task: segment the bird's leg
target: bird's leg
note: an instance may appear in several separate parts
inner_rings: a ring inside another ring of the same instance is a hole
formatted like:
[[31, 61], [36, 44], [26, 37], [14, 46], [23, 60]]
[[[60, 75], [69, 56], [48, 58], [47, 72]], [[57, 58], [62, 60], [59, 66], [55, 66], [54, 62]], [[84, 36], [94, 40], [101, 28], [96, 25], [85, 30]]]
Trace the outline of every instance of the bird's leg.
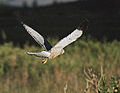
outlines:
[[46, 64], [48, 59], [49, 58], [45, 58], [42, 60], [42, 64]]

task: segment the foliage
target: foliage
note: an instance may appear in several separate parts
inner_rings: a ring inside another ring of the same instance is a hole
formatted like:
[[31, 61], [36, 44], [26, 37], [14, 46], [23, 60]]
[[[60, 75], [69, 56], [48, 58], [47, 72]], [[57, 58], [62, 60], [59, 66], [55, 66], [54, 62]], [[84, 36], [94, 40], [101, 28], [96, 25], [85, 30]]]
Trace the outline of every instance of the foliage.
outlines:
[[85, 80], [86, 78], [86, 90], [85, 88], [84, 93], [92, 93], [94, 91], [96, 93], [119, 93], [120, 92], [119, 79], [117, 77], [113, 76], [111, 76], [110, 80], [107, 80], [107, 76], [104, 74], [103, 73], [103, 69], [101, 66], [101, 77], [100, 78], [94, 73], [92, 69], [88, 69], [87, 72], [84, 70], [84, 73], [86, 77]]
[[[106, 90], [106, 83], [110, 78], [110, 77], [115, 75], [118, 76], [120, 72], [120, 60], [119, 55], [120, 57], [120, 42], [119, 42], [115, 40], [111, 42], [100, 42], [92, 40], [87, 40], [81, 39], [65, 48], [66, 53], [52, 60], [48, 60], [48, 63], [44, 65], [40, 63], [42, 62], [40, 61], [43, 59], [32, 56], [26, 55], [25, 51], [41, 51], [41, 48], [39, 48], [35, 46], [30, 46], [26, 43], [22, 49], [18, 46], [14, 47], [12, 43], [5, 43], [4, 45], [0, 45], [0, 93], [63, 93], [64, 89], [64, 86], [67, 82], [67, 93], [83, 93], [84, 90], [86, 85], [85, 78], [83, 74], [83, 69], [86, 68], [91, 67], [97, 72], [101, 71], [100, 70], [100, 65], [102, 65], [104, 69], [103, 83], [101, 83], [102, 87], [101, 86], [101, 90]], [[108, 91], [112, 91], [110, 90], [114, 87], [115, 89], [117, 86], [115, 82], [113, 81], [117, 80], [115, 78], [111, 78], [111, 82], [109, 86]], [[54, 44], [59, 40], [56, 40], [48, 39], [51, 40], [52, 44]], [[97, 76], [100, 77], [100, 73], [96, 73]], [[110, 92], [108, 93], [112, 93], [114, 92]]]

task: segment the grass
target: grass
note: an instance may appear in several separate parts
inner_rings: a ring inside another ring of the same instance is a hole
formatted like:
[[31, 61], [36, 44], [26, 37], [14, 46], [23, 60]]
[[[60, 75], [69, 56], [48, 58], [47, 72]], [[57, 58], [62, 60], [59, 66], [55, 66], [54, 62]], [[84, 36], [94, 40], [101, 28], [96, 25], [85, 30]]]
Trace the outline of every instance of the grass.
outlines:
[[[19, 46], [14, 47], [12, 43], [4, 43], [4, 45], [0, 45], [0, 93], [63, 93], [65, 85], [67, 84], [67, 93], [83, 93], [83, 92], [86, 87], [86, 82], [84, 72], [84, 68], [93, 68], [97, 76], [100, 77], [100, 66], [103, 66], [104, 72], [106, 76], [106, 82], [110, 80], [110, 79], [113, 75], [118, 76], [119, 76], [120, 70], [120, 42], [115, 40], [111, 42], [101, 42], [88, 39], [90, 40], [79, 40], [65, 48], [65, 54], [62, 55], [52, 60], [49, 60], [47, 64], [46, 63], [45, 65], [41, 64], [41, 60], [43, 59], [32, 56], [26, 55], [25, 51], [40, 51], [43, 49], [35, 46], [30, 46], [27, 44], [24, 45], [24, 48], [20, 48]], [[58, 40], [54, 40], [50, 39], [50, 40], [54, 45]]]

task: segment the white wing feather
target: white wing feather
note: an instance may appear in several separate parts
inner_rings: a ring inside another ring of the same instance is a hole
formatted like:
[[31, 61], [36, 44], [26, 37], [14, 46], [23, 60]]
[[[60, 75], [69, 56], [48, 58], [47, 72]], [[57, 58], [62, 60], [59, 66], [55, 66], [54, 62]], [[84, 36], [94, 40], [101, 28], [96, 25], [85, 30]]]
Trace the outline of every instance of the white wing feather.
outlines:
[[43, 52], [37, 52], [39, 53], [33, 52], [27, 52], [28, 55], [33, 55], [38, 57], [42, 57], [47, 58], [49, 57], [51, 53], [46, 51], [41, 51]]
[[30, 27], [25, 24], [23, 24], [23, 25], [29, 34], [33, 37], [35, 41], [45, 49], [48, 50], [50, 50], [52, 47], [48, 41], [42, 36], [37, 32]]
[[75, 41], [82, 35], [83, 31], [81, 30], [75, 29], [77, 30], [75, 30], [70, 34], [66, 37], [59, 41], [52, 49], [57, 48], [63, 49], [65, 47]]

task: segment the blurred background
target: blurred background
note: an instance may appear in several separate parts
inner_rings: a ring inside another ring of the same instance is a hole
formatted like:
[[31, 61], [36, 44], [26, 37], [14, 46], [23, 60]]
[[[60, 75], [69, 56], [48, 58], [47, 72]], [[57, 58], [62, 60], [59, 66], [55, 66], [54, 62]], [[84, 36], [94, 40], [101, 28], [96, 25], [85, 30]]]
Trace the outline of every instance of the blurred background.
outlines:
[[105, 38], [110, 41], [114, 40], [115, 39], [120, 40], [120, 25], [119, 27], [120, 21], [120, 11], [119, 0], [114, 0], [116, 1], [110, 0], [83, 0], [0, 0], [0, 31], [2, 31], [0, 34], [0, 43], [4, 42], [3, 41], [2, 34], [3, 31], [6, 35], [6, 41], [12, 41], [16, 44], [19, 40], [19, 43], [24, 44], [24, 42], [30, 38], [29, 35], [25, 35], [28, 33], [25, 33], [23, 28], [20, 24], [20, 21], [22, 21], [36, 30], [41, 33], [46, 37], [51, 36], [62, 38], [74, 30], [82, 21], [85, 18], [89, 20], [89, 30], [83, 34], [86, 34], [83, 36], [91, 35], [91, 36], [96, 38], [99, 40], [101, 40]]
[[[102, 66], [107, 79], [105, 79], [109, 81], [111, 76], [115, 75], [115, 76], [119, 77], [120, 69], [120, 25], [120, 4], [119, 0], [0, 0], [0, 82], [0, 93], [64, 93], [64, 87], [66, 83], [68, 86], [67, 93], [82, 93], [86, 87], [86, 83], [84, 73], [84, 68], [89, 68], [89, 67], [94, 69], [96, 73], [95, 73], [100, 79], [100, 66]], [[55, 44], [60, 40], [69, 34], [85, 19], [89, 20], [89, 25], [88, 30], [84, 32], [83, 36], [74, 43], [65, 48], [66, 53], [63, 55], [53, 60], [49, 60], [46, 65], [41, 64], [41, 58], [26, 55], [25, 52], [28, 51], [37, 51], [39, 52], [43, 50], [24, 29], [20, 22], [22, 21], [34, 29], [49, 40], [53, 46]], [[94, 90], [89, 93], [96, 93]], [[108, 86], [112, 86], [111, 85], [107, 83]], [[105, 86], [102, 88], [106, 89], [107, 90]]]

